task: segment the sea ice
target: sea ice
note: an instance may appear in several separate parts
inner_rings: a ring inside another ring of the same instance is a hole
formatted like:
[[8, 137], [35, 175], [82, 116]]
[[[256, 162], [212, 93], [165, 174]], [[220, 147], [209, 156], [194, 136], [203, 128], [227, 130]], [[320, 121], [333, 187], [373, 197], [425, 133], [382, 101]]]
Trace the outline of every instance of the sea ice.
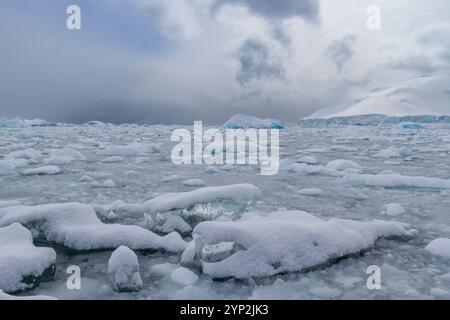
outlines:
[[15, 222], [36, 228], [47, 241], [56, 243], [71, 249], [78, 250], [113, 249], [123, 245], [136, 250], [144, 250], [148, 249], [159, 250], [165, 250], [173, 252], [179, 252], [185, 249], [186, 245], [178, 233], [171, 233], [164, 237], [159, 236], [138, 226], [113, 224], [104, 224], [97, 217], [93, 208], [87, 205], [76, 203], [68, 203], [64, 204], [52, 204], [36, 206], [22, 206], [8, 207], [0, 210], [0, 226], [6, 226]]
[[17, 222], [8, 226], [0, 228], [0, 290], [8, 293], [20, 291], [34, 287], [38, 285], [42, 277], [49, 277], [54, 271], [53, 267], [56, 261], [56, 253], [52, 248], [34, 247], [32, 233]]
[[114, 290], [121, 292], [134, 291], [139, 291], [143, 287], [143, 283], [139, 271], [139, 265], [137, 255], [130, 249], [124, 246], [119, 246], [112, 254], [108, 262], [108, 272], [112, 278]]
[[[400, 223], [380, 221], [362, 222], [350, 220], [332, 219], [325, 221], [305, 212], [293, 211], [295, 212], [275, 212], [266, 217], [262, 217], [238, 222], [224, 222], [210, 221], [200, 223], [193, 231], [196, 246], [195, 250], [202, 272], [214, 278], [223, 278], [232, 277], [242, 279], [254, 277], [265, 277], [286, 272], [301, 271], [353, 253], [357, 253], [374, 245], [375, 241], [382, 237], [403, 236], [411, 236], [412, 232], [408, 231], [405, 225]], [[237, 251], [223, 260], [216, 262], [208, 262], [203, 260], [201, 254], [204, 246], [220, 244], [224, 242], [235, 242]]]

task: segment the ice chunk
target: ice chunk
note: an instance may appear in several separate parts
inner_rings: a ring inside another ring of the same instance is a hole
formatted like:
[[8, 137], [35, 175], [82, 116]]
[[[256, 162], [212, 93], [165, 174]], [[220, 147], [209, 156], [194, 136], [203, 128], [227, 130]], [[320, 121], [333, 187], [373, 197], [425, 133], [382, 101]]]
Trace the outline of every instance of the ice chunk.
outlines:
[[399, 148], [401, 149], [393, 148], [392, 147], [387, 149], [381, 150], [376, 154], [374, 156], [378, 158], [383, 158], [387, 159], [392, 158], [403, 158], [410, 157], [414, 154], [409, 150], [405, 148]]
[[183, 241], [178, 233], [171, 233], [164, 237], [161, 237], [147, 230], [137, 226], [122, 225], [116, 224], [104, 224], [97, 217], [93, 208], [87, 205], [76, 203], [68, 203], [64, 204], [52, 204], [36, 206], [17, 206], [0, 209], [0, 226], [4, 226], [16, 222], [36, 228], [47, 241], [54, 242], [74, 250], [82, 250], [113, 249], [123, 245], [136, 250], [144, 250], [148, 249], [157, 250], [159, 249], [174, 252], [179, 252], [185, 249], [187, 244]]
[[111, 156], [106, 158], [105, 158], [100, 162], [107, 163], [114, 163], [121, 162], [125, 159], [123, 157], [119, 156]]
[[51, 165], [47, 166], [46, 166], [30, 169], [25, 170], [21, 173], [24, 175], [32, 176], [37, 175], [55, 175], [61, 173], [61, 169], [59, 167]]
[[115, 182], [113, 180], [109, 179], [105, 181], [104, 181], [102, 185], [100, 185], [104, 188], [114, 188], [115, 186]]
[[203, 180], [199, 179], [191, 179], [183, 181], [183, 185], [188, 186], [196, 186], [201, 187], [206, 185], [206, 184]]
[[[217, 187], [207, 187], [194, 190], [190, 192], [163, 194], [145, 203], [143, 207], [148, 211], [146, 219], [162, 227], [167, 219], [172, 216], [167, 213], [174, 214], [183, 218], [191, 226], [196, 226], [200, 221], [213, 220], [222, 217], [237, 218], [247, 209], [248, 205], [254, 202], [261, 192], [256, 186], [249, 184], [242, 184], [238, 185], [232, 185]], [[179, 222], [175, 221], [178, 226]]]
[[171, 276], [172, 281], [180, 285], [185, 286], [191, 285], [195, 284], [198, 280], [199, 278], [195, 273], [188, 269], [184, 267], [179, 267], [171, 272], [170, 276]]
[[114, 290], [121, 292], [134, 291], [139, 291], [143, 287], [143, 283], [139, 271], [139, 265], [137, 256], [130, 248], [123, 246], [119, 246], [112, 254], [108, 262], [108, 273], [112, 276]]
[[361, 171], [361, 166], [353, 161], [340, 159], [338, 160], [332, 161], [327, 164], [327, 168], [332, 169], [338, 171]]
[[133, 143], [125, 146], [108, 146], [103, 150], [99, 152], [99, 155], [106, 156], [116, 156], [129, 157], [142, 155], [154, 153], [159, 153], [161, 149], [160, 144], [149, 144], [137, 143]]
[[233, 129], [244, 129], [251, 128], [264, 129], [264, 128], [268, 129], [272, 128], [273, 129], [284, 129], [284, 124], [280, 120], [270, 119], [261, 119], [253, 116], [239, 115], [235, 115], [226, 122], [223, 126], [224, 128]]
[[299, 194], [309, 196], [318, 196], [323, 194], [323, 191], [321, 189], [313, 188], [307, 188], [305, 189], [301, 189], [299, 192]]
[[443, 258], [450, 259], [450, 239], [443, 238], [439, 238], [439, 239], [434, 240], [429, 244], [426, 246], [425, 250], [432, 254]]
[[399, 204], [395, 203], [390, 203], [392, 204], [388, 204], [383, 207], [382, 214], [392, 216], [397, 216], [401, 215], [405, 213], [405, 209]]
[[296, 161], [299, 163], [304, 163], [310, 165], [317, 165], [319, 163], [317, 159], [315, 157], [309, 156], [305, 156], [300, 158]]
[[41, 152], [34, 149], [25, 149], [27, 150], [22, 150], [13, 152], [6, 155], [4, 159], [15, 159], [34, 160], [40, 160], [42, 156]]
[[155, 215], [144, 214], [149, 229], [158, 232], [164, 233], [166, 234], [175, 231], [181, 232], [179, 233], [184, 234], [191, 232], [192, 230], [191, 226], [181, 217], [173, 214], [167, 213], [163, 215], [159, 213]]
[[396, 188], [417, 188], [440, 189], [450, 189], [450, 181], [445, 179], [425, 177], [418, 176], [418, 177], [405, 176], [398, 174], [379, 174], [375, 175], [369, 174], [348, 174], [341, 179], [346, 182], [357, 185], [371, 186], [375, 187]]
[[260, 194], [260, 189], [251, 184], [238, 184], [236, 185], [232, 185], [213, 187], [207, 187], [194, 190], [189, 192], [177, 193], [167, 193], [148, 201], [144, 204], [147, 209], [152, 212], [165, 212], [177, 209], [182, 209], [187, 208], [199, 203], [207, 203], [222, 200], [230, 200], [236, 203], [255, 200]]
[[[353, 253], [357, 253], [374, 245], [375, 241], [382, 237], [405, 236], [411, 236], [412, 232], [408, 231], [405, 225], [400, 223], [383, 221], [363, 222], [350, 220], [332, 219], [325, 221], [305, 212], [275, 212], [266, 217], [254, 218], [249, 220], [236, 222], [202, 222], [193, 231], [196, 248], [195, 252], [201, 262], [201, 266], [204, 273], [214, 278], [222, 278], [233, 277], [241, 279], [253, 277], [264, 277], [286, 272], [301, 271]], [[202, 251], [205, 246], [219, 244], [225, 242], [234, 242], [239, 249], [229, 257], [217, 262], [208, 262], [203, 260], [201, 256]]]
[[7, 292], [16, 292], [35, 287], [42, 281], [53, 275], [56, 258], [56, 254], [54, 250], [50, 248], [35, 247], [33, 243], [32, 233], [17, 222], [8, 226], [0, 228], [0, 290]]

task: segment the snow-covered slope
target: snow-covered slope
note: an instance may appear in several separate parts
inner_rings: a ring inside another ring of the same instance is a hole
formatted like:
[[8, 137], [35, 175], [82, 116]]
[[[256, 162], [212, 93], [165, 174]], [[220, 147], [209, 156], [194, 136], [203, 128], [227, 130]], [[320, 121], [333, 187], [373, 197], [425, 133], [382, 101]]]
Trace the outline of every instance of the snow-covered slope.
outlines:
[[431, 122], [433, 117], [450, 116], [450, 73], [445, 72], [413, 79], [405, 82], [382, 88], [375, 89], [369, 92], [320, 110], [310, 116], [303, 119], [299, 122], [307, 122], [312, 120], [357, 117], [363, 119], [367, 122], [371, 122], [368, 116], [373, 120], [380, 122], [387, 118], [391, 118], [388, 122], [392, 122], [392, 118], [399, 118], [411, 117], [422, 118], [426, 122]]

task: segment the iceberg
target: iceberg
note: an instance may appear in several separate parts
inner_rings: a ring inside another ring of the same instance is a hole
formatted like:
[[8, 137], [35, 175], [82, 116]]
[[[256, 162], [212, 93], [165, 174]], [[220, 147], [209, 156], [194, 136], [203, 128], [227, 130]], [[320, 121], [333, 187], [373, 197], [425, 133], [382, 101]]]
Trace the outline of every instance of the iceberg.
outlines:
[[246, 129], [250, 128], [261, 129], [283, 129], [285, 126], [283, 122], [279, 120], [273, 119], [262, 119], [252, 116], [242, 115], [238, 114], [229, 119], [223, 126], [224, 128], [231, 129]]

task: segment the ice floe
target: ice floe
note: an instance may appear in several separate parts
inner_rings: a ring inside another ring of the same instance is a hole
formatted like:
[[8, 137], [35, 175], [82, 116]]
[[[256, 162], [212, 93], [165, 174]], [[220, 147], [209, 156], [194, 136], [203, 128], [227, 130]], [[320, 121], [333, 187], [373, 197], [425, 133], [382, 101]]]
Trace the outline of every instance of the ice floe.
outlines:
[[22, 172], [23, 175], [31, 176], [40, 175], [55, 175], [60, 173], [63, 171], [58, 167], [53, 165], [49, 165], [49, 166], [38, 167], [38, 168], [27, 169]]
[[450, 239], [444, 238], [441, 238], [434, 240], [429, 244], [426, 246], [425, 250], [432, 254], [443, 258], [450, 259]]
[[31, 232], [18, 223], [14, 223], [5, 227], [0, 227], [0, 290], [8, 293], [21, 291], [35, 287], [39, 282], [51, 277], [54, 271], [54, 265], [56, 261], [56, 254], [54, 250], [50, 248], [36, 247], [34, 246]]
[[[195, 242], [195, 260], [204, 273], [214, 278], [225, 278], [232, 277], [242, 279], [254, 277], [264, 277], [286, 272], [300, 271], [326, 263], [332, 260], [370, 248], [378, 238], [396, 236], [401, 237], [413, 235], [403, 223], [379, 221], [363, 222], [350, 220], [332, 219], [326, 221], [305, 212], [275, 212], [266, 217], [256, 218], [239, 222], [202, 222], [193, 231]], [[223, 260], [214, 262], [207, 262], [203, 256], [203, 248], [208, 245], [214, 245], [232, 241], [235, 245], [234, 252]], [[192, 250], [192, 246], [185, 250]]]
[[139, 265], [137, 255], [130, 249], [124, 246], [121, 246], [114, 251], [111, 256], [108, 262], [108, 272], [112, 278], [114, 290], [121, 292], [134, 291], [139, 291], [143, 287], [143, 283], [139, 271]]
[[123, 245], [133, 249], [144, 250], [165, 250], [173, 252], [178, 252], [183, 250], [186, 246], [186, 242], [182, 240], [178, 233], [171, 233], [164, 237], [161, 237], [149, 231], [138, 226], [102, 223], [98, 218], [93, 208], [87, 205], [76, 203], [68, 203], [64, 204], [52, 204], [36, 206], [22, 206], [8, 207], [0, 210], [0, 226], [5, 226], [16, 222], [37, 229], [42, 237], [48, 241], [53, 242], [74, 250], [114, 249]]

